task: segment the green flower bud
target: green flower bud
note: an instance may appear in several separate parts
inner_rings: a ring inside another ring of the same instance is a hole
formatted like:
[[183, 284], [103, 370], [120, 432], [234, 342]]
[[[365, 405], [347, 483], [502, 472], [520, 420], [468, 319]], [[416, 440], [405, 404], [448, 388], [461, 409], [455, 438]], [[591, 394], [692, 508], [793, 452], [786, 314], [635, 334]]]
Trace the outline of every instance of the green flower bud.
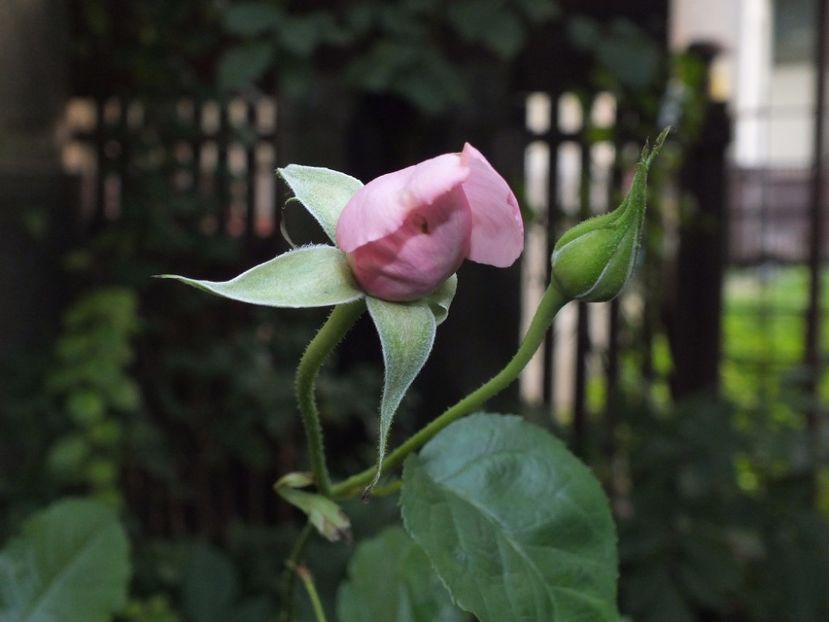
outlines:
[[645, 146], [637, 166], [631, 188], [621, 205], [610, 213], [588, 219], [569, 229], [556, 243], [551, 257], [553, 278], [561, 292], [570, 298], [588, 302], [601, 302], [610, 300], [618, 295], [633, 272], [640, 244], [646, 204], [648, 170], [661, 148], [671, 128], [665, 128], [659, 135], [652, 149]]

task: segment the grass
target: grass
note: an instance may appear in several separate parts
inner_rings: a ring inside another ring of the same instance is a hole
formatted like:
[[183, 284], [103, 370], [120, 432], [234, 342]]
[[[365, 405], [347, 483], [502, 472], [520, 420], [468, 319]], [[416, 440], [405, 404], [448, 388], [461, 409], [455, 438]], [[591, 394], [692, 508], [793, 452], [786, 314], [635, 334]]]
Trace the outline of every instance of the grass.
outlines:
[[[805, 341], [805, 312], [808, 302], [808, 271], [803, 267], [761, 267], [730, 270], [725, 283], [723, 329], [723, 387], [725, 395], [743, 408], [753, 409], [770, 407], [779, 411], [777, 416], [784, 416], [792, 409], [786, 404], [802, 379], [805, 371], [802, 365]], [[823, 309], [821, 350], [825, 361], [829, 347], [829, 270], [825, 270], [822, 276], [822, 305]], [[825, 402], [829, 397], [829, 374], [823, 373], [821, 385], [821, 397]]]

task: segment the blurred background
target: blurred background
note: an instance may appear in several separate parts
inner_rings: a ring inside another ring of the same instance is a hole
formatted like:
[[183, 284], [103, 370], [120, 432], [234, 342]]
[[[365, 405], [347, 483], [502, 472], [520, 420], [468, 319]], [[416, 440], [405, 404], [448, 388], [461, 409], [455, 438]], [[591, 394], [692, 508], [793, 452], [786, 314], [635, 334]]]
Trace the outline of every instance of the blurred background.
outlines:
[[[634, 621], [829, 621], [829, 375], [829, 301], [826, 120], [827, 0], [314, 0], [141, 0], [0, 0], [0, 539], [6, 540], [32, 512], [65, 495], [91, 495], [119, 509], [130, 534], [134, 567], [129, 604], [118, 620], [148, 622], [264, 621], [277, 604], [275, 583], [302, 518], [271, 491], [278, 475], [305, 467], [304, 442], [293, 399], [292, 370], [326, 312], [252, 308], [149, 277], [166, 271], [222, 281], [289, 248], [281, 228], [300, 244], [322, 236], [273, 173], [290, 162], [340, 169], [364, 180], [472, 142], [514, 187], [524, 210], [528, 241], [522, 261], [507, 272], [465, 264], [451, 316], [439, 331], [436, 350], [396, 421], [392, 442], [403, 438], [498, 370], [510, 358], [548, 280], [549, 254], [557, 235], [578, 220], [617, 205], [643, 142], [668, 124], [674, 131], [653, 173], [642, 267], [630, 290], [610, 304], [569, 306], [517, 386], [489, 406], [551, 425], [596, 472], [611, 498], [620, 530], [620, 609]], [[320, 401], [334, 475], [340, 478], [373, 462], [382, 371], [380, 348], [371, 326], [362, 320], [320, 379]], [[313, 546], [311, 564], [329, 604], [352, 549], [347, 544]], [[395, 499], [346, 504], [358, 539], [396, 519]]]

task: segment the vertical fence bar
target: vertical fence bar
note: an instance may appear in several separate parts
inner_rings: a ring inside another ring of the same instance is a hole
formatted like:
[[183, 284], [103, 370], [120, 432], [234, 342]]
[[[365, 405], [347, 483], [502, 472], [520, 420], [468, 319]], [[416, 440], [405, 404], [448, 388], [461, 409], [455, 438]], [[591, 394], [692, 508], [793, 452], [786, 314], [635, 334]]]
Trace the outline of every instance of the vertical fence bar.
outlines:
[[[591, 349], [590, 326], [590, 311], [586, 303], [579, 302], [577, 309], [577, 331], [575, 361], [575, 377], [572, 431], [572, 442], [574, 451], [577, 455], [584, 456], [587, 445], [588, 430], [586, 397], [587, 379], [587, 360]], [[591, 174], [591, 151], [587, 136], [590, 116], [587, 98], [580, 98], [582, 109], [582, 125], [580, 134], [579, 149], [581, 161], [579, 185], [579, 205], [578, 220], [585, 220], [591, 216], [589, 195]]]
[[256, 194], [258, 167], [256, 154], [260, 139], [255, 102], [246, 100], [245, 135], [249, 137], [244, 145], [246, 156], [246, 171], [245, 220], [244, 239], [246, 248], [251, 249], [256, 233]]
[[222, 98], [218, 103], [219, 109], [218, 126], [216, 134], [217, 158], [214, 179], [219, 208], [219, 224], [221, 233], [227, 233], [230, 221], [231, 213], [230, 196], [231, 174], [229, 164], [229, 149], [232, 131], [229, 121], [228, 107], [230, 103]]
[[[814, 147], [812, 167], [809, 242], [809, 266], [810, 274], [808, 307], [806, 315], [806, 324], [804, 356], [809, 375], [807, 388], [810, 399], [806, 414], [806, 421], [810, 434], [815, 469], [819, 468], [821, 455], [820, 438], [821, 429], [820, 408], [818, 404], [819, 380], [822, 371], [821, 358], [821, 280], [823, 232], [824, 224], [823, 210], [824, 196], [824, 136], [825, 128], [826, 84], [827, 26], [829, 0], [819, 0], [817, 8], [817, 33], [815, 49], [816, 75], [815, 85], [816, 99], [814, 114]], [[816, 498], [818, 493], [816, 485], [813, 492]]]
[[[620, 348], [620, 298], [616, 297], [610, 303], [608, 318], [608, 336], [606, 374], [606, 399], [604, 412], [606, 432], [605, 456], [612, 473], [616, 455], [616, 432], [618, 424], [619, 375]], [[623, 166], [623, 140], [618, 122], [613, 133], [614, 157], [613, 166], [607, 190], [608, 198], [608, 212], [616, 207], [616, 189], [621, 187]], [[615, 492], [615, 477], [611, 476], [611, 492]], [[620, 117], [617, 107], [617, 119]]]
[[193, 104], [191, 134], [189, 138], [190, 148], [192, 153], [189, 170], [192, 176], [192, 190], [193, 194], [198, 194], [202, 186], [201, 154], [202, 150], [202, 146], [205, 137], [202, 120], [202, 100], [198, 97], [193, 97]]
[[[546, 255], [549, 257], [556, 239], [560, 224], [561, 208], [558, 196], [559, 191], [558, 178], [560, 136], [558, 120], [558, 103], [562, 93], [559, 91], [550, 93], [550, 125], [547, 138], [549, 157], [547, 188], [548, 206], [547, 212], [548, 222], [548, 246]], [[554, 393], [553, 380], [555, 360], [554, 354], [555, 342], [555, 322], [552, 329], [547, 332], [544, 343], [543, 360], [543, 401], [551, 407], [554, 402]], [[552, 280], [551, 266], [548, 260], [547, 267], [547, 283]]]
[[104, 223], [105, 187], [106, 163], [105, 148], [107, 129], [104, 109], [106, 101], [104, 97], [94, 97], [95, 113], [95, 124], [93, 138], [93, 142], [95, 157], [95, 183], [93, 211], [90, 218], [90, 223], [93, 230], [98, 228]]
[[[722, 332], [722, 285], [725, 268], [725, 248], [727, 217], [726, 150], [731, 138], [730, 118], [725, 103], [709, 99], [706, 103], [704, 121], [683, 162], [680, 177], [681, 188], [693, 201], [696, 213], [681, 224], [676, 262], [676, 283], [668, 331], [674, 362], [674, 371], [671, 381], [673, 397], [677, 399], [701, 393], [715, 394], [719, 391]], [[707, 72], [719, 50], [700, 44], [691, 48], [705, 64]]]
[[129, 100], [125, 97], [120, 100], [120, 113], [117, 124], [116, 138], [118, 147], [117, 152], [116, 174], [118, 181], [118, 190], [116, 216], [120, 216], [124, 208], [125, 185], [127, 186], [130, 169], [131, 147], [130, 148], [131, 141], [128, 115], [129, 107]]
[[281, 205], [279, 201], [279, 186], [275, 171], [278, 160], [278, 137], [282, 132], [276, 132], [281, 122], [280, 109], [280, 103], [278, 97], [271, 100], [266, 100], [265, 109], [268, 113], [260, 116], [259, 121], [263, 131], [263, 138], [270, 147], [267, 167], [264, 174], [268, 176], [268, 181], [266, 185], [269, 208], [268, 212], [268, 225], [269, 229], [264, 236], [267, 249], [276, 247], [275, 241], [281, 239], [279, 231], [281, 212]]

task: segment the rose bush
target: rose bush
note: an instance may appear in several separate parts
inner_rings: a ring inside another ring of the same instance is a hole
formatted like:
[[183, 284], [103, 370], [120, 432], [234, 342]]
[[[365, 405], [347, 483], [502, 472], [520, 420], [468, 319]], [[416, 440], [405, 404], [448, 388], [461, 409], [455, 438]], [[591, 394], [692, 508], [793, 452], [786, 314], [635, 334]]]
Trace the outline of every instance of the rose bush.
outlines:
[[[387, 435], [398, 405], [429, 356], [438, 326], [446, 317], [457, 286], [455, 272], [465, 259], [501, 267], [511, 266], [523, 250], [523, 225], [515, 196], [506, 183], [478, 151], [466, 143], [461, 153], [445, 154], [363, 184], [350, 176], [326, 169], [291, 165], [278, 172], [336, 245], [297, 247], [224, 283], [167, 276], [230, 299], [278, 307], [336, 306], [301, 358], [296, 375], [297, 402], [305, 424], [311, 473], [288, 473], [275, 484], [276, 493], [308, 515], [309, 523], [292, 550], [281, 585], [284, 622], [292, 620], [294, 569], [303, 581], [320, 622], [325, 618], [310, 571], [300, 563], [312, 529], [331, 541], [350, 539], [350, 521], [338, 501], [362, 492], [364, 497], [399, 493], [404, 531], [389, 531], [359, 547], [338, 597], [338, 618], [344, 622], [378, 618], [375, 611], [403, 618], [462, 620], [469, 611], [482, 622], [525, 620], [617, 622], [616, 591], [618, 559], [612, 513], [599, 481], [559, 440], [519, 417], [481, 413], [487, 401], [514, 381], [541, 346], [558, 311], [571, 300], [606, 300], [618, 294], [634, 270], [646, 201], [646, 173], [667, 135], [667, 129], [642, 156], [630, 191], [618, 210], [578, 225], [560, 239], [551, 258], [553, 276], [513, 358], [497, 374], [386, 454]], [[315, 378], [326, 357], [367, 309], [381, 341], [385, 374], [380, 410], [377, 460], [374, 465], [334, 484], [328, 471], [319, 412], [314, 397]], [[402, 478], [376, 485], [402, 465]], [[388, 599], [403, 593], [406, 602]]]

